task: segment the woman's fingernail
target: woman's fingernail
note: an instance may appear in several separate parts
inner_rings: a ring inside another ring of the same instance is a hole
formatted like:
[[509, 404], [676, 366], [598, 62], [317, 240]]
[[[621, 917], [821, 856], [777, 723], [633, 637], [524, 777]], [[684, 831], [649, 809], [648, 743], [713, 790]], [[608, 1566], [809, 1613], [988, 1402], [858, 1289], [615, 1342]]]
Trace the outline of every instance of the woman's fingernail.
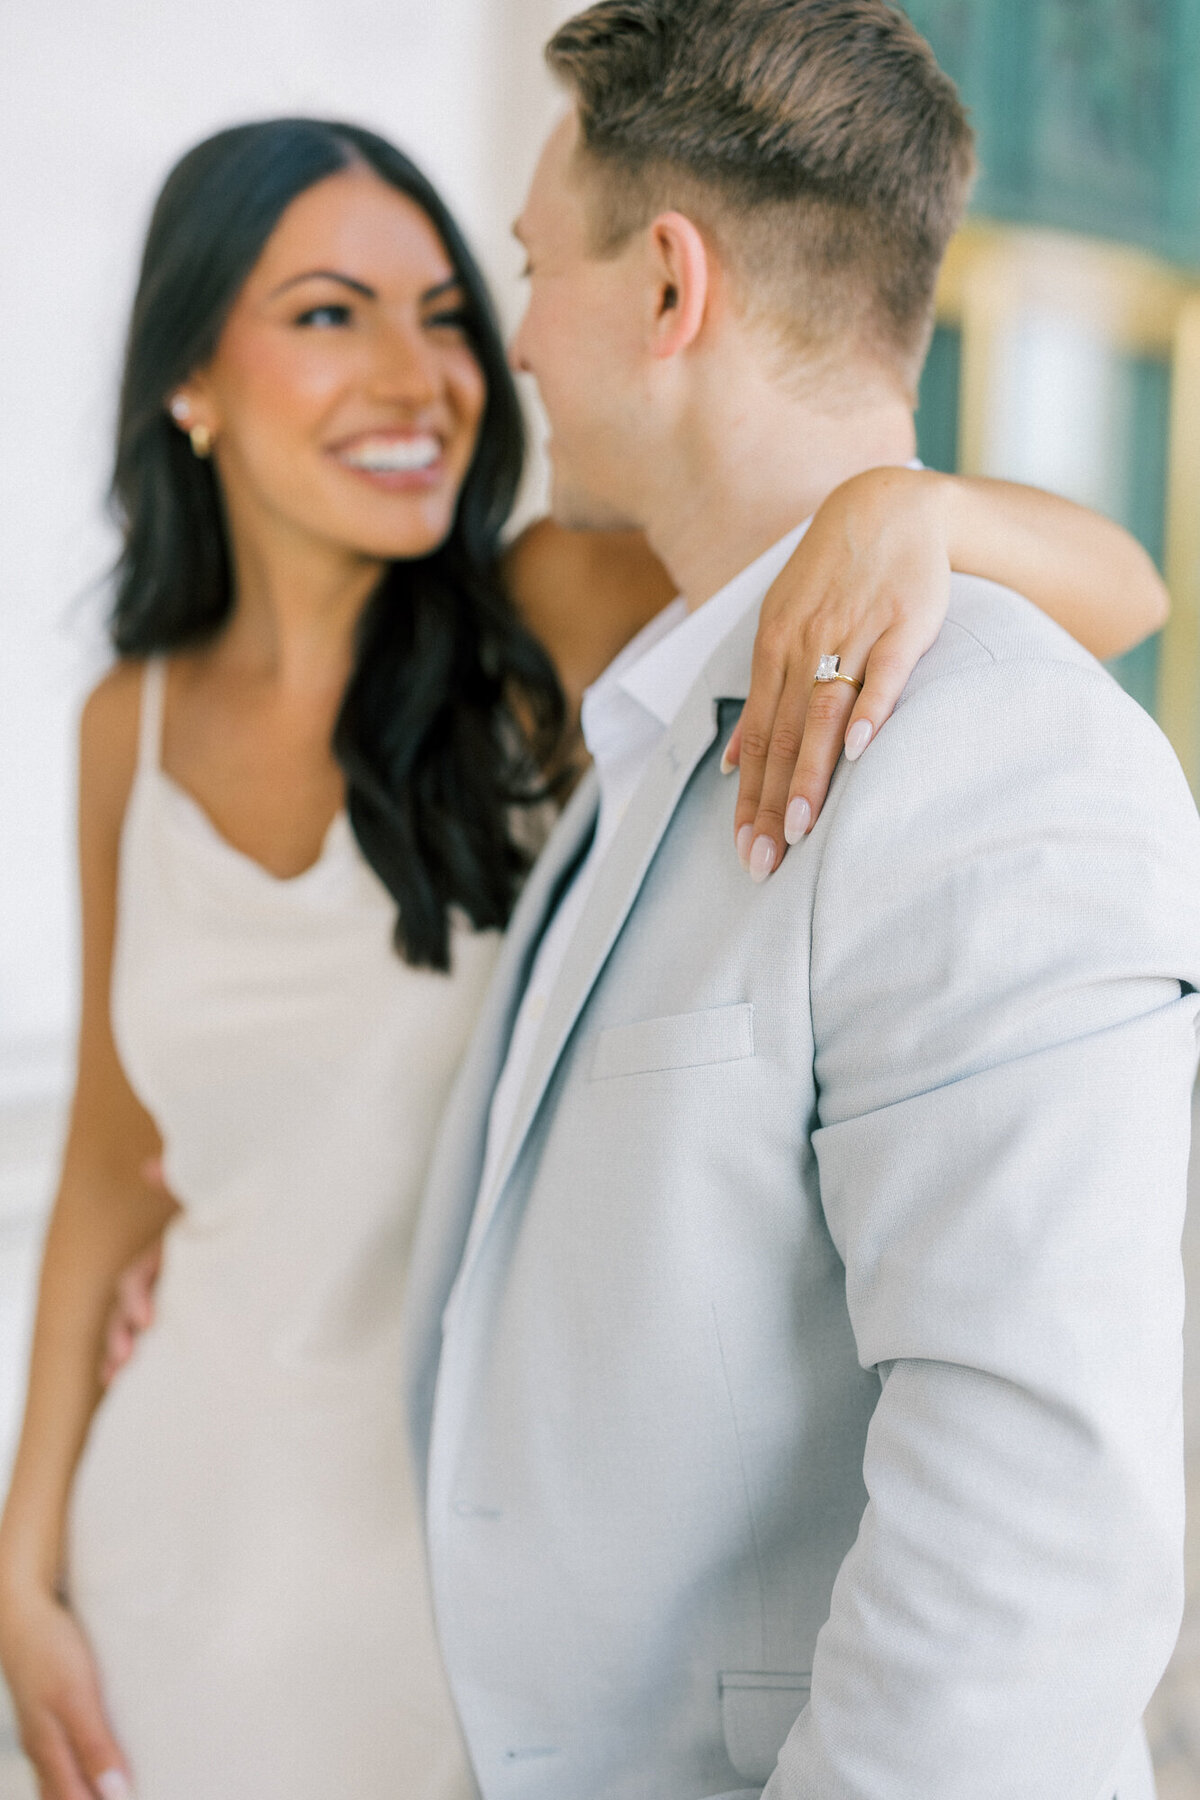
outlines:
[[752, 824], [745, 824], [738, 832], [736, 838], [736, 847], [738, 856], [744, 869], [748, 870], [750, 865], [750, 857], [753, 840], [753, 828]]
[[720, 764], [720, 774], [729, 776], [739, 765], [729, 757], [732, 738], [723, 753]]
[[785, 839], [790, 846], [797, 845], [808, 831], [811, 818], [811, 806], [804, 797], [796, 797], [789, 803], [785, 817]]
[[102, 1800], [133, 1800], [133, 1791], [128, 1780], [120, 1770], [115, 1769], [99, 1774], [95, 1779], [95, 1787]]
[[769, 837], [761, 836], [754, 841], [750, 854], [749, 871], [753, 880], [757, 883], [764, 881], [771, 873], [776, 861], [776, 845]]
[[848, 761], [853, 762], [859, 758], [871, 740], [874, 728], [871, 722], [861, 718], [851, 726], [845, 739], [845, 756]]

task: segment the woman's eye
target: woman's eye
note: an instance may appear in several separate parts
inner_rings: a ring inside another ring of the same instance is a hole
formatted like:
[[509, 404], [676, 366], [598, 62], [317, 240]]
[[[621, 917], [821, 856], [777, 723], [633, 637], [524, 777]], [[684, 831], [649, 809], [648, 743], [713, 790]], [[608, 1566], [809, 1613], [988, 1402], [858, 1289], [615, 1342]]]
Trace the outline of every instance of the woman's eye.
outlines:
[[309, 309], [297, 317], [295, 325], [329, 329], [344, 326], [350, 322], [351, 310], [348, 305], [337, 303], [326, 303]]
[[468, 329], [470, 321], [468, 312], [464, 309], [460, 308], [429, 316], [425, 322], [428, 327], [436, 327], [446, 329], [453, 329], [464, 332]]

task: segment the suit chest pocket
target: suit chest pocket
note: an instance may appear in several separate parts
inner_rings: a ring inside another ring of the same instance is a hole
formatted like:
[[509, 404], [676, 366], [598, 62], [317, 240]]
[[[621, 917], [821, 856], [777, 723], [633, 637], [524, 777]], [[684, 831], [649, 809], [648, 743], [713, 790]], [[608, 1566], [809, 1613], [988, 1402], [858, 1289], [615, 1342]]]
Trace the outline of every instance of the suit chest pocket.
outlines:
[[754, 1056], [753, 1004], [745, 1003], [690, 1013], [654, 1018], [608, 1028], [598, 1035], [592, 1054], [588, 1077], [593, 1081], [736, 1061]]
[[812, 1677], [808, 1673], [727, 1671], [720, 1675], [722, 1719], [727, 1755], [737, 1774], [747, 1781], [765, 1785], [775, 1768], [780, 1749], [809, 1698]]

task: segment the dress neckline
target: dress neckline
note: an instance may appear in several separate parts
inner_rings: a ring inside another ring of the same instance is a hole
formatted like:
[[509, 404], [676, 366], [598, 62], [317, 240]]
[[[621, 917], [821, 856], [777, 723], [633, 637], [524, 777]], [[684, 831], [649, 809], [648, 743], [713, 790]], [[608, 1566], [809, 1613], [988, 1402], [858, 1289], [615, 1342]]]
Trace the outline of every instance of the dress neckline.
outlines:
[[241, 868], [273, 890], [282, 891], [294, 890], [320, 877], [327, 865], [343, 852], [353, 836], [346, 808], [340, 806], [326, 829], [318, 855], [306, 868], [291, 876], [278, 876], [256, 858], [234, 845], [217, 826], [207, 811], [194, 795], [156, 762], [141, 772], [157, 782], [184, 822], [233, 866]]
[[237, 848], [222, 832], [200, 801], [162, 767], [162, 746], [168, 665], [166, 655], [148, 657], [143, 669], [138, 732], [137, 780], [158, 788], [170, 804], [178, 821], [232, 870], [240, 871], [269, 891], [280, 893], [301, 892], [321, 882], [330, 863], [340, 859], [343, 865], [353, 861], [355, 841], [345, 804], [337, 810], [326, 830], [316, 859], [294, 876], [279, 876], [250, 854]]

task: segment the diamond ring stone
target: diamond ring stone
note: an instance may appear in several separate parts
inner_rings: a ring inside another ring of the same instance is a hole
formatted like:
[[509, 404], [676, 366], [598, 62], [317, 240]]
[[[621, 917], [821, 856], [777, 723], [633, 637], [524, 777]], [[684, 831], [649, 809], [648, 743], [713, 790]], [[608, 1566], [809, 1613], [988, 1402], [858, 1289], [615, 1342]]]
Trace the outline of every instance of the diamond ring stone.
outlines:
[[853, 687], [857, 691], [862, 691], [863, 682], [842, 673], [840, 656], [827, 654], [821, 656], [814, 679], [816, 683], [842, 682]]

